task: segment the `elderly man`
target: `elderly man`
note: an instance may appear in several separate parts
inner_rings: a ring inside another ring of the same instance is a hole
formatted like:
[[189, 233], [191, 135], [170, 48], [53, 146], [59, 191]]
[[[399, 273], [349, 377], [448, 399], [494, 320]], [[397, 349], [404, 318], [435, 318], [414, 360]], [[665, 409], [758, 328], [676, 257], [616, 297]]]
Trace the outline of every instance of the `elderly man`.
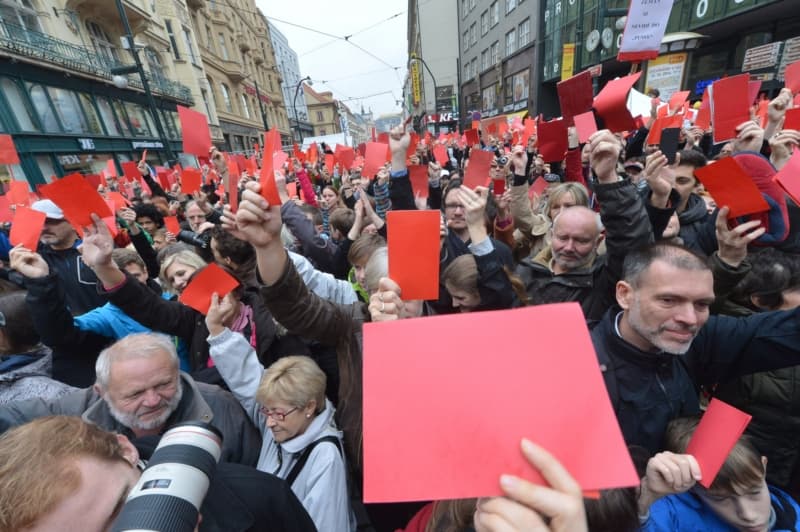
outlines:
[[[61, 416], [47, 416], [15, 428], [0, 436], [0, 529], [39, 532], [66, 529], [88, 531], [108, 530], [116, 518], [129, 493], [140, 478], [139, 451], [125, 436], [115, 435], [75, 417]], [[200, 509], [199, 532], [253, 531], [298, 532], [315, 531], [314, 524], [288, 485], [282, 479], [241, 465], [221, 462], [217, 466]]]
[[179, 371], [177, 354], [173, 343], [168, 337], [152, 333], [138, 333], [126, 337], [102, 351], [96, 362], [96, 382], [94, 386], [64, 396], [52, 403], [38, 399], [9, 404], [0, 410], [0, 432], [34, 418], [52, 414], [80, 416], [88, 422], [135, 439], [161, 435], [175, 423], [187, 421], [201, 421], [210, 423], [225, 435], [221, 460], [255, 466], [261, 446], [260, 436], [234, 397], [216, 386], [195, 382], [190, 376]]
[[[644, 204], [634, 184], [628, 179], [620, 179], [616, 170], [622, 144], [608, 131], [600, 131], [592, 136], [589, 143], [590, 163], [598, 181], [594, 189], [601, 207], [600, 218], [589, 208], [576, 206], [563, 209], [553, 222], [551, 245], [534, 258], [525, 259], [516, 269], [525, 284], [531, 304], [541, 304], [574, 301], [579, 302], [587, 319], [599, 319], [613, 302], [614, 287], [621, 274], [623, 260], [628, 250], [645, 245], [653, 240], [652, 229]], [[598, 255], [598, 248], [604, 237], [602, 233], [603, 224], [606, 228], [607, 255]]]

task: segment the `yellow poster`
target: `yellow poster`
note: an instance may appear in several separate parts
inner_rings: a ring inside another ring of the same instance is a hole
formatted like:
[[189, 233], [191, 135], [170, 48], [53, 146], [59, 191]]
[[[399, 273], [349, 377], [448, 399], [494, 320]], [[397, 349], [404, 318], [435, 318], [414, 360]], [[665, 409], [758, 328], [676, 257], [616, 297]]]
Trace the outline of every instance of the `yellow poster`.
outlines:
[[575, 43], [564, 43], [562, 51], [562, 58], [561, 62], [562, 66], [561, 73], [561, 79], [562, 81], [572, 77], [574, 69], [575, 49]]
[[[421, 85], [420, 74], [419, 61], [413, 60], [411, 62], [411, 71], [412, 93], [412, 98], [414, 106], [418, 105], [421, 100]], [[414, 54], [412, 57], [416, 57]]]
[[661, 101], [667, 101], [673, 93], [681, 90], [685, 67], [688, 56], [686, 52], [658, 56], [658, 58], [648, 61], [645, 85], [647, 89], [655, 88], [659, 90]]

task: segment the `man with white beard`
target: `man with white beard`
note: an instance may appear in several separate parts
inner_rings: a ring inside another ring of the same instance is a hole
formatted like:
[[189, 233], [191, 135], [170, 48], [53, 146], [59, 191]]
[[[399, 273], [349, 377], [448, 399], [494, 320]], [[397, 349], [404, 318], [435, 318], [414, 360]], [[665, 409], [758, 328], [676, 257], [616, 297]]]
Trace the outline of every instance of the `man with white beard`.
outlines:
[[188, 375], [179, 371], [178, 359], [174, 344], [167, 336], [151, 333], [140, 333], [127, 336], [102, 351], [96, 362], [96, 381], [94, 386], [68, 394], [55, 401], [49, 402], [39, 399], [11, 403], [0, 409], [0, 432], [38, 417], [49, 415], [75, 415], [106, 430], [122, 434], [133, 440], [148, 437], [158, 437], [177, 423], [189, 421], [209, 422], [223, 433], [223, 450], [220, 460], [255, 466], [261, 446], [260, 435], [234, 397], [229, 393], [215, 386], [196, 382]]

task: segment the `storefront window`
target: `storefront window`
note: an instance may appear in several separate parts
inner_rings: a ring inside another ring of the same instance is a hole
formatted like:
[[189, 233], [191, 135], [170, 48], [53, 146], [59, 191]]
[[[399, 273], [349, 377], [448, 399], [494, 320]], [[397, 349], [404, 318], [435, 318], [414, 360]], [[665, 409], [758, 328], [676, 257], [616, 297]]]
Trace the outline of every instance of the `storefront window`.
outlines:
[[31, 100], [43, 126], [46, 132], [60, 132], [60, 128], [54, 112], [51, 106], [46, 92], [43, 86], [27, 83], [28, 90]]
[[56, 157], [63, 170], [65, 176], [66, 175], [77, 172], [84, 174], [100, 174], [106, 167], [108, 159], [112, 159], [112, 154], [89, 153], [91, 154], [57, 154]]
[[131, 102], [125, 102], [124, 105], [128, 115], [134, 135], [137, 136], [152, 136], [152, 134], [149, 130], [149, 125], [141, 107], [138, 105]]
[[35, 157], [35, 159], [38, 167], [43, 177], [46, 182], [51, 182], [56, 174], [56, 170], [53, 161], [52, 157], [49, 155], [39, 155]]
[[151, 136], [157, 136], [157, 128], [155, 127], [155, 123], [152, 115], [148, 108], [143, 106], [139, 106], [140, 112], [145, 119], [147, 125], [147, 129], [149, 130]]
[[119, 136], [120, 132], [110, 103], [106, 97], [96, 96], [97, 107], [98, 107], [102, 120], [107, 132], [111, 136]]
[[117, 100], [113, 100], [112, 104], [119, 122], [121, 130], [123, 136], [133, 136], [133, 132], [123, 104], [122, 102]]
[[179, 140], [182, 136], [182, 133], [180, 121], [178, 115], [176, 111], [169, 111], [165, 113], [170, 116], [175, 128], [177, 134], [175, 138]]
[[15, 117], [20, 130], [25, 131], [36, 131], [38, 128], [35, 123], [35, 119], [29, 106], [17, 83], [13, 80], [8, 78], [2, 78], [0, 81], [0, 87], [8, 103], [11, 110]]
[[66, 133], [84, 133], [90, 131], [77, 98], [76, 94], [67, 90], [55, 87], [48, 87], [48, 92], [50, 96], [51, 100]]
[[78, 96], [81, 103], [87, 119], [88, 131], [93, 134], [102, 135], [103, 131], [97, 111], [92, 100], [91, 96], [85, 93], [78, 93]]

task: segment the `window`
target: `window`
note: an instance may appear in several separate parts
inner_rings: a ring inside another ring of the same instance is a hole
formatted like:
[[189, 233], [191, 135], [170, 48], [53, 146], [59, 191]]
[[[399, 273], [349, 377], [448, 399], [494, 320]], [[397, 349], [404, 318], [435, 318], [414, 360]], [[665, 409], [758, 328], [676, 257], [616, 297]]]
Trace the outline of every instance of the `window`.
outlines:
[[205, 27], [206, 33], [206, 46], [208, 49], [213, 51], [213, 35], [212, 30], [210, 25], [206, 25]]
[[165, 20], [165, 26], [170, 42], [170, 46], [172, 50], [174, 59], [179, 61], [181, 58], [180, 54], [178, 50], [177, 44], [172, 27], [170, 20]]
[[316, 114], [316, 118], [317, 122], [323, 122], [324, 120], [324, 116], [322, 111], [317, 111]]
[[208, 92], [204, 87], [202, 90], [201, 88], [201, 94], [204, 104], [206, 112], [206, 114], [209, 118], [210, 121], [212, 116]]
[[490, 66], [489, 61], [489, 52], [488, 48], [481, 52], [481, 71], [485, 70]]
[[189, 29], [183, 26], [183, 32], [184, 44], [186, 48], [188, 54], [192, 63], [196, 65], [198, 64], [197, 56], [194, 49], [192, 41], [192, 37], [191, 33]]
[[472, 45], [476, 44], [477, 40], [477, 30], [476, 23], [472, 23], [469, 29], [469, 35], [470, 45]]
[[471, 12], [474, 8], [475, 10], [477, 0], [469, 0], [469, 9]]
[[515, 0], [506, 0], [506, 8], [505, 13], [507, 14], [514, 10], [518, 2]]
[[518, 29], [518, 45], [520, 49], [529, 43], [530, 33], [530, 19], [528, 18], [519, 24]]
[[489, 10], [490, 22], [490, 27], [494, 27], [495, 25], [499, 23], [499, 0], [495, 0], [490, 6]]
[[496, 65], [499, 61], [499, 43], [500, 42], [496, 41], [490, 46], [491, 65]]
[[97, 106], [102, 120], [108, 135], [115, 136], [120, 136], [120, 131], [117, 124], [112, 107], [109, 101], [106, 97], [96, 96]]
[[513, 54], [516, 50], [516, 31], [517, 30], [513, 29], [507, 33], [505, 37], [506, 56]]
[[468, 0], [461, 0], [461, 6], [462, 18], [465, 18], [468, 12]]
[[472, 77], [478, 76], [477, 75], [478, 69], [477, 61], [477, 57], [471, 60], [471, 69]]
[[3, 78], [0, 82], [0, 88], [9, 105], [9, 108], [13, 113], [21, 131], [33, 131], [38, 130], [33, 113], [29, 106], [26, 104], [26, 100], [20, 87], [16, 82], [8, 78]]
[[227, 85], [222, 82], [220, 85], [224, 103], [225, 109], [229, 112], [233, 112], [232, 102], [230, 95], [230, 91]]
[[245, 118], [251, 118], [250, 111], [246, 95], [242, 92], [240, 95], [242, 107], [243, 115], [244, 113]]
[[153, 133], [150, 128], [152, 121], [143, 107], [131, 102], [123, 102], [132, 127], [134, 135], [139, 136], [153, 136]]
[[118, 54], [116, 47], [112, 44], [111, 40], [105, 30], [95, 22], [87, 21], [86, 26], [93, 46], [97, 54], [109, 61], [114, 63], [119, 62]]
[[81, 133], [88, 132], [88, 127], [86, 121], [75, 93], [67, 90], [55, 87], [48, 87], [47, 91], [63, 127], [63, 130], [68, 133]]
[[482, 13], [480, 17], [481, 32], [481, 36], [486, 35], [484, 34], [488, 33], [489, 27], [489, 19], [488, 10]]
[[112, 106], [115, 111], [117, 117], [118, 117], [120, 126], [123, 136], [133, 136], [132, 128], [131, 128], [127, 113], [121, 101], [119, 100], [112, 100]]
[[221, 57], [225, 60], [229, 60], [228, 50], [227, 47], [225, 37], [223, 33], [219, 33], [218, 36], [219, 45]]
[[96, 108], [90, 95], [85, 93], [76, 93], [82, 106], [86, 119], [88, 127], [88, 132], [101, 135], [104, 134]]
[[463, 34], [463, 45], [462, 47], [464, 51], [468, 50], [469, 48], [469, 35], [467, 30]]
[[30, 0], [2, 0], [0, 3], [0, 19], [3, 23], [19, 26], [26, 29], [42, 32], [38, 19], [38, 13]]

